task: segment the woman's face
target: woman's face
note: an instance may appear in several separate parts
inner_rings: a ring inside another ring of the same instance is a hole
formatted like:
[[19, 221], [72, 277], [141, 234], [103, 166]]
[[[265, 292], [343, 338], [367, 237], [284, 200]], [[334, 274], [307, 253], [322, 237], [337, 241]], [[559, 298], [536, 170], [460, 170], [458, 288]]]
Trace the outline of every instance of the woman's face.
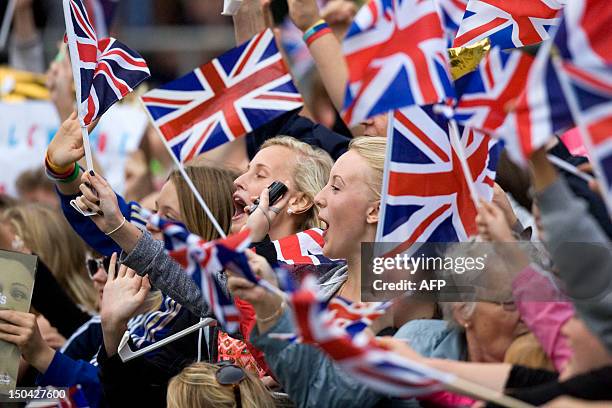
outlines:
[[29, 310], [30, 293], [32, 289], [33, 281], [32, 275], [24, 265], [17, 261], [9, 259], [0, 259], [0, 269], [3, 271], [0, 274], [0, 309], [6, 308], [26, 312]]
[[369, 186], [373, 177], [373, 171], [368, 165], [365, 159], [355, 151], [351, 150], [341, 156], [332, 167], [328, 184], [315, 196], [315, 203], [319, 209], [319, 217], [326, 225], [324, 236], [325, 245], [323, 249], [324, 255], [330, 258], [343, 258], [347, 259], [360, 251], [360, 242], [365, 241], [373, 241], [375, 237], [375, 227], [378, 215], [378, 202], [374, 193]]
[[[155, 210], [160, 216], [169, 220], [182, 222], [182, 219], [180, 209], [178, 193], [173, 182], [169, 180], [165, 183], [160, 191], [156, 201], [156, 206]], [[147, 229], [156, 240], [163, 240], [163, 235], [160, 230], [147, 223]]]
[[477, 303], [466, 330], [468, 342], [473, 341], [477, 343], [474, 346], [482, 352], [484, 362], [499, 362], [503, 361], [505, 353], [515, 338], [527, 332], [527, 329], [520, 319], [520, 315], [514, 303], [497, 303], [481, 301]]
[[[286, 184], [286, 180], [292, 180], [295, 167], [295, 153], [290, 149], [283, 146], [273, 145], [260, 150], [251, 161], [246, 172], [237, 178], [234, 182], [236, 190], [233, 195], [233, 199], [235, 210], [232, 220], [232, 231], [237, 231], [245, 224], [248, 217], [247, 213], [244, 211], [244, 207], [252, 204], [254, 200], [259, 197], [263, 189], [267, 187], [274, 181], [280, 181]], [[287, 194], [291, 197], [294, 191], [289, 182]], [[284, 217], [277, 217], [276, 221]]]
[[101, 304], [104, 288], [107, 281], [108, 276], [107, 272], [101, 264], [101, 261], [96, 273], [92, 277], [93, 284], [98, 294], [98, 304]]

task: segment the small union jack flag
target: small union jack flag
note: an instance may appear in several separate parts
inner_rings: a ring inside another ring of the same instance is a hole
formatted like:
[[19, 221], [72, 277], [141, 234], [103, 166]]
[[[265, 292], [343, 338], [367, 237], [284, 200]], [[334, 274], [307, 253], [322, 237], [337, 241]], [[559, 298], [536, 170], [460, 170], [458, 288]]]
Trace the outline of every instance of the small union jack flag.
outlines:
[[547, 31], [550, 27], [558, 24], [559, 20], [557, 16], [564, 4], [559, 0], [469, 0], [468, 5], [453, 45], [455, 47], [466, 46], [488, 37], [492, 46], [497, 45], [503, 49], [520, 47], [541, 42], [549, 38]]
[[296, 324], [297, 335], [302, 343], [314, 344], [330, 356], [346, 374], [379, 392], [403, 398], [425, 395], [442, 390], [444, 386], [454, 380], [453, 375], [435, 370], [381, 347], [374, 336], [363, 330], [352, 336], [346, 329], [346, 325], [337, 322], [335, 311], [329, 309], [329, 305], [316, 294], [316, 279], [308, 275], [304, 280], [301, 288], [291, 295], [292, 310]]
[[446, 40], [434, 0], [371, 0], [359, 10], [343, 42], [343, 49], [349, 69], [349, 79], [343, 111], [343, 116], [346, 123], [352, 126], [367, 118], [405, 106], [432, 104], [455, 96], [450, 75]]
[[137, 53], [113, 38], [107, 38], [99, 40], [81, 0], [63, 0], [64, 12], [66, 27], [66, 38], [69, 49], [78, 104], [79, 117], [83, 125], [87, 125], [100, 116], [111, 106], [129, 93], [150, 75], [147, 65], [143, 58]]
[[[414, 243], [431, 242], [462, 242], [477, 233], [476, 222], [477, 209], [471, 197], [464, 173], [456, 151], [447, 134], [448, 123], [445, 118], [434, 113], [432, 107], [409, 107], [395, 112], [392, 122], [391, 146], [385, 167], [385, 181], [377, 241], [400, 243], [391, 253], [402, 253]], [[492, 199], [496, 167], [501, 146], [487, 135], [465, 128], [460, 138], [478, 196], [488, 200]]]
[[493, 47], [480, 64], [477, 70], [470, 73], [459, 79], [455, 83], [458, 98], [458, 102], [455, 108], [454, 118], [463, 125], [490, 133], [495, 134], [502, 125], [508, 113], [511, 109], [511, 104], [515, 102], [524, 90], [528, 74], [533, 62], [534, 58], [528, 54], [518, 51], [510, 53], [504, 52], [498, 47]]
[[239, 252], [247, 249], [250, 242], [248, 230], [224, 239], [207, 242], [195, 234], [191, 233], [181, 224], [163, 219], [158, 214], [152, 214], [142, 208], [141, 214], [151, 225], [163, 232], [165, 247], [171, 257], [180, 264], [187, 274], [191, 276], [201, 290], [203, 299], [209, 307], [211, 312], [228, 332], [232, 333], [237, 331], [239, 327], [239, 312], [230, 298], [226, 295], [223, 287], [217, 279], [217, 275], [233, 260], [227, 257], [219, 256], [226, 248]]
[[300, 265], [309, 264], [313, 265], [330, 264], [337, 262], [323, 256], [323, 247], [324, 245], [323, 232], [320, 228], [313, 228], [287, 236], [273, 242], [277, 255], [278, 262], [294, 265]]
[[272, 31], [267, 29], [246, 42], [184, 76], [144, 95], [141, 99], [170, 151], [182, 162], [188, 161], [198, 155], [244, 135], [282, 114], [302, 106], [303, 101], [293, 82], [281, 55], [277, 49]]

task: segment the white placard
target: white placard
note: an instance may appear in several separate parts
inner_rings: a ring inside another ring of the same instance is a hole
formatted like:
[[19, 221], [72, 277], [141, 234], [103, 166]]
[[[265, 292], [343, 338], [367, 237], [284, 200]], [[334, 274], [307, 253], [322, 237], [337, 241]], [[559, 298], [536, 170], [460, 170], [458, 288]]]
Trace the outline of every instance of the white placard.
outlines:
[[[16, 103], [0, 103], [0, 191], [16, 196], [15, 180], [25, 170], [42, 166], [47, 145], [53, 137], [60, 125], [58, 116], [53, 105], [47, 101], [27, 101]], [[114, 105], [104, 115], [90, 137], [92, 152], [104, 172], [104, 176], [118, 193], [124, 193], [124, 172], [126, 157], [137, 149], [147, 125], [147, 116], [138, 106]]]

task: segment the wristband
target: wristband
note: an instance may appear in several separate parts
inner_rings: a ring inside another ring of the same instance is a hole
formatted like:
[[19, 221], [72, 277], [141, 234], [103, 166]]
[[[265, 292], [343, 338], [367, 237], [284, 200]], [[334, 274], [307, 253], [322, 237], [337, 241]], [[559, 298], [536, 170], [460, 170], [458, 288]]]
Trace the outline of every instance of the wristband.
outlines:
[[126, 218], [124, 216], [123, 219], [119, 226], [113, 229], [112, 231], [105, 233], [105, 235], [109, 236], [111, 235], [120, 229], [124, 226], [126, 222]]
[[304, 42], [309, 46], [317, 39], [323, 36], [332, 32], [327, 23], [324, 20], [320, 20], [312, 26], [307, 30], [305, 32], [303, 38]]
[[52, 173], [59, 175], [70, 173], [74, 170], [72, 167], [74, 163], [66, 166], [59, 166], [55, 164], [49, 159], [48, 154], [46, 154], [45, 157], [45, 165], [50, 169]]
[[283, 311], [284, 311], [285, 305], [285, 301], [283, 300], [279, 308], [271, 315], [267, 317], [263, 318], [257, 317], [257, 321], [260, 323], [267, 323], [280, 316], [281, 316]]
[[70, 173], [60, 175], [53, 173], [47, 166], [45, 170], [48, 178], [55, 182], [64, 183], [68, 183], [72, 182], [78, 178], [79, 174], [79, 170], [81, 169], [79, 165], [75, 163]]

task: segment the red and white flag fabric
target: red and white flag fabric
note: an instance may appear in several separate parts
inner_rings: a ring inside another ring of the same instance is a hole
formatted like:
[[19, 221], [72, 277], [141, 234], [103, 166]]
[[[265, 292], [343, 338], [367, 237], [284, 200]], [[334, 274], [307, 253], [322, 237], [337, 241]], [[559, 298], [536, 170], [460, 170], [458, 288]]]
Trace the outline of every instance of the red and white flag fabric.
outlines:
[[113, 38], [99, 39], [81, 0], [63, 0], [64, 13], [66, 28], [66, 38], [69, 49], [77, 100], [79, 118], [83, 126], [87, 125], [100, 116], [116, 102], [134, 90], [139, 84], [151, 75], [145, 61], [139, 54]]
[[558, 14], [565, 2], [561, 0], [469, 0], [465, 13], [453, 45], [454, 47], [467, 46], [486, 38], [490, 39], [492, 45], [497, 45], [504, 49], [515, 48], [538, 43], [549, 38], [547, 30], [559, 23]]
[[506, 52], [494, 46], [481, 62], [476, 70], [455, 81], [458, 100], [454, 113], [455, 120], [463, 125], [495, 135], [504, 122], [508, 113], [525, 88], [529, 71], [535, 59], [530, 55], [520, 51]]
[[186, 75], [147, 93], [141, 98], [146, 109], [168, 148], [179, 161], [184, 162], [218, 146], [245, 135], [284, 113], [303, 106], [302, 97], [293, 82], [290, 74], [276, 45], [272, 31], [268, 29], [256, 35], [250, 40], [197, 68]]
[[345, 373], [376, 391], [397, 397], [406, 398], [430, 394], [441, 390], [456, 378], [452, 375], [435, 370], [404, 357], [379, 345], [375, 337], [363, 329], [352, 336], [347, 332], [345, 324], [336, 318], [336, 312], [330, 309], [328, 304], [318, 297], [316, 279], [309, 275], [304, 280], [300, 289], [291, 294], [291, 303], [298, 336], [302, 343], [314, 344], [330, 356]]
[[292, 265], [305, 265], [303, 264], [317, 265], [334, 263], [334, 261], [327, 258], [323, 255], [323, 249], [324, 243], [323, 234], [323, 230], [317, 228], [313, 228], [284, 237], [278, 240], [272, 241], [276, 251], [278, 261]]
[[343, 42], [343, 49], [349, 69], [349, 78], [343, 110], [343, 117], [346, 123], [352, 126], [370, 117], [409, 105], [423, 105], [435, 103], [455, 97], [450, 74], [446, 39], [435, 0], [370, 0], [358, 12]]

